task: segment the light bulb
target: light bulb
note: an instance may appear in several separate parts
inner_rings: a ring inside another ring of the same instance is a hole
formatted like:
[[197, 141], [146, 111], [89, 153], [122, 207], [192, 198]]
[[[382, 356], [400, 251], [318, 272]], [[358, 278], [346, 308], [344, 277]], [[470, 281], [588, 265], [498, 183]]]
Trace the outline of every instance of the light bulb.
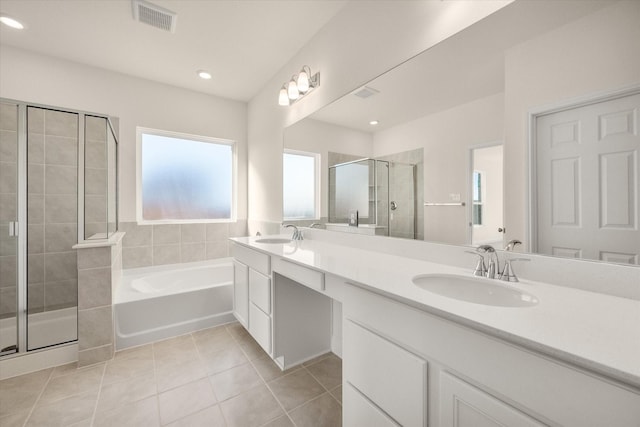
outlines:
[[3, 14], [4, 15], [0, 15], [0, 20], [3, 24], [15, 29], [20, 29], [18, 30], [24, 29], [24, 25], [20, 22], [15, 19]]
[[284, 84], [283, 86], [279, 92], [278, 104], [281, 106], [288, 106], [290, 103], [289, 98]]
[[207, 80], [211, 79], [212, 77], [211, 73], [207, 72], [209, 71], [202, 70], [198, 70], [197, 75], [201, 78]]
[[368, 123], [371, 125], [375, 125], [379, 124], [379, 121], [377, 120], [372, 120]]
[[295, 100], [299, 98], [299, 91], [296, 83], [294, 79], [292, 79], [288, 84], [288, 86], [287, 93], [290, 100]]
[[300, 92], [305, 93], [309, 90], [310, 85], [309, 84], [309, 77], [306, 70], [303, 68], [299, 74], [297, 80], [297, 87]]

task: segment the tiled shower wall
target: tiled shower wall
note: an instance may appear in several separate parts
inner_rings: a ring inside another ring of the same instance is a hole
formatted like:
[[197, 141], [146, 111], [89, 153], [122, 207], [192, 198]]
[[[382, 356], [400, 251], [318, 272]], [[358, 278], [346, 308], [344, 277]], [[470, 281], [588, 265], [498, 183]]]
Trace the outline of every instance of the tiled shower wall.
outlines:
[[167, 264], [192, 262], [225, 257], [229, 256], [228, 237], [241, 237], [247, 235], [247, 220], [239, 220], [233, 223], [215, 223], [140, 225], [134, 222], [120, 222], [118, 230], [126, 233], [123, 239], [122, 262], [125, 269]]
[[103, 238], [107, 230], [105, 224], [107, 217], [107, 178], [108, 174], [107, 165], [107, 126], [105, 118], [87, 116], [85, 120], [85, 239], [91, 239], [96, 233], [98, 238]]
[[29, 107], [27, 111], [28, 131], [27, 141], [28, 181], [27, 189], [28, 195], [28, 309], [30, 313], [60, 309], [77, 305], [77, 256], [72, 246], [77, 243], [77, 176], [78, 114]]
[[0, 104], [0, 319], [4, 318], [15, 317], [17, 306], [16, 292], [17, 280], [17, 238], [9, 236], [9, 221], [17, 221], [17, 109], [15, 105]]

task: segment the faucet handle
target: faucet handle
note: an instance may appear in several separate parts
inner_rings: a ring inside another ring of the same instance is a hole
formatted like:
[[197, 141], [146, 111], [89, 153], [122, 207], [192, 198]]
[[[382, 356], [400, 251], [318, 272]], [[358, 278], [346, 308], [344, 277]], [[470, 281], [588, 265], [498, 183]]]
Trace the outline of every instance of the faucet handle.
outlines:
[[528, 262], [532, 260], [525, 258], [506, 258], [504, 267], [499, 277], [500, 280], [510, 282], [519, 282], [519, 280], [515, 274], [511, 265], [511, 262], [520, 261]]
[[510, 240], [504, 248], [505, 251], [513, 251], [516, 245], [522, 244], [523, 243], [519, 240], [515, 239], [511, 240]]
[[484, 262], [484, 256], [481, 254], [476, 252], [470, 251], [465, 251], [465, 253], [475, 255], [479, 257], [478, 261], [473, 273], [474, 276], [482, 277], [486, 277], [487, 269]]

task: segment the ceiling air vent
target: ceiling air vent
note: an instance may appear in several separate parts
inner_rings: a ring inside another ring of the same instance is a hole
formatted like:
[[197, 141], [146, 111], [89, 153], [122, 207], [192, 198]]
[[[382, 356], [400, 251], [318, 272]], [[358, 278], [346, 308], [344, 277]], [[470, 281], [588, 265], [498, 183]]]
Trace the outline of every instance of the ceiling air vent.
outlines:
[[354, 94], [354, 95], [364, 99], [370, 97], [379, 93], [379, 91], [370, 87], [365, 86], [352, 93]]
[[144, 0], [132, 0], [133, 16], [135, 20], [163, 30], [175, 33], [177, 17], [176, 13], [151, 3]]

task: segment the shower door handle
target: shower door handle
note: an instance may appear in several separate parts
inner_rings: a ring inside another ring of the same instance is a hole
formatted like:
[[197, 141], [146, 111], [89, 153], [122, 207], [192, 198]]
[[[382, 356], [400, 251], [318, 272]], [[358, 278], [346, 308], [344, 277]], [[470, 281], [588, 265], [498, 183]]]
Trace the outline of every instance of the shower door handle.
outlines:
[[9, 236], [12, 237], [17, 237], [18, 235], [18, 222], [9, 222]]

